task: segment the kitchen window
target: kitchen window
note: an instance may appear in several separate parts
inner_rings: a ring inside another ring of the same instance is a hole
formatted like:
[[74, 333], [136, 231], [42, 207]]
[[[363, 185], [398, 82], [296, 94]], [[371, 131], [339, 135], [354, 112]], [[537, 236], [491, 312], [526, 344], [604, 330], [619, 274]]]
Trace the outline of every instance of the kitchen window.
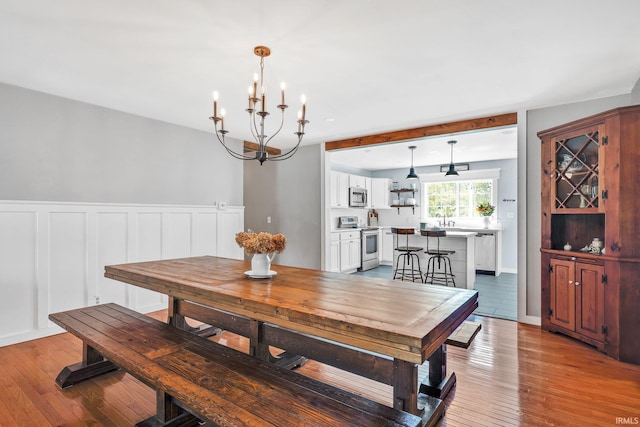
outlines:
[[423, 216], [434, 218], [445, 216], [449, 218], [476, 218], [480, 216], [476, 211], [476, 206], [481, 203], [489, 203], [496, 206], [499, 170], [485, 170], [479, 171], [461, 172], [459, 177], [445, 177], [440, 174], [421, 175], [421, 192], [423, 211]]

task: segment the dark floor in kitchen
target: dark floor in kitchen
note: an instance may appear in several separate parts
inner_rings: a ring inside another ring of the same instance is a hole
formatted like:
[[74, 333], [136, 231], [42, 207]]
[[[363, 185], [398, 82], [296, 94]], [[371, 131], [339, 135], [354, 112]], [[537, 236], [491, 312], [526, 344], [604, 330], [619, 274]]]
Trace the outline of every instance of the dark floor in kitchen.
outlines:
[[[513, 320], [517, 320], [517, 274], [509, 273], [502, 273], [498, 276], [477, 274], [475, 281], [475, 288], [478, 292], [478, 299], [479, 305], [474, 314], [504, 319]], [[392, 276], [392, 267], [382, 265], [376, 268], [362, 272], [352, 273], [365, 276], [390, 279]]]

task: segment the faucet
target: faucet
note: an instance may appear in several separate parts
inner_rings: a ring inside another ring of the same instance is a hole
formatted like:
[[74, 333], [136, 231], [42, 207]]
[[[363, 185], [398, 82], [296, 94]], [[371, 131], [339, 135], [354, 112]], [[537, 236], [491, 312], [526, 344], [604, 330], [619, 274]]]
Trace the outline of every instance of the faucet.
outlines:
[[441, 222], [439, 222], [439, 225], [442, 227], [446, 227], [446, 212], [445, 214], [443, 210], [443, 212], [441, 216]]

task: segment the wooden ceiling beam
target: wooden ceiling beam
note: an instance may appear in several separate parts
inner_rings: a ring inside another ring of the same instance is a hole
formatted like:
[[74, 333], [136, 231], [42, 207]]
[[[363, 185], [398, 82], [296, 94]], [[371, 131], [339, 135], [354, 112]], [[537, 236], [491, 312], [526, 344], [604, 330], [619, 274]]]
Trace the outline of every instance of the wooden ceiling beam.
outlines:
[[431, 125], [417, 128], [389, 132], [341, 140], [326, 142], [325, 147], [325, 151], [368, 146], [368, 145], [383, 144], [439, 135], [470, 131], [513, 125], [517, 124], [517, 113], [509, 113], [505, 114], [465, 120], [435, 125]]
[[[245, 154], [247, 152], [254, 152], [258, 151], [259, 145], [256, 143], [250, 142], [245, 140], [243, 146]], [[281, 154], [281, 150], [276, 148], [270, 147], [266, 147], [266, 150], [268, 154], [273, 155], [277, 155]]]

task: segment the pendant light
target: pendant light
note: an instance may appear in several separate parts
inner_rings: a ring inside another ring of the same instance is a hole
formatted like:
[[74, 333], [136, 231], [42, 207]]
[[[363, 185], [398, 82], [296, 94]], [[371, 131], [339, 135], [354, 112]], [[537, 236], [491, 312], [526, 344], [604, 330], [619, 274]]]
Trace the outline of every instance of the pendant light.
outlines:
[[452, 176], [457, 176], [460, 174], [455, 170], [455, 166], [453, 162], [453, 146], [458, 142], [454, 140], [451, 140], [447, 142], [451, 147], [451, 158], [448, 171], [445, 174], [445, 176], [449, 176], [454, 175]]
[[409, 173], [406, 178], [407, 179], [419, 179], [418, 175], [415, 172], [415, 170], [413, 164], [413, 150], [414, 150], [418, 147], [416, 146], [410, 146], [408, 147], [411, 151], [411, 165]]

